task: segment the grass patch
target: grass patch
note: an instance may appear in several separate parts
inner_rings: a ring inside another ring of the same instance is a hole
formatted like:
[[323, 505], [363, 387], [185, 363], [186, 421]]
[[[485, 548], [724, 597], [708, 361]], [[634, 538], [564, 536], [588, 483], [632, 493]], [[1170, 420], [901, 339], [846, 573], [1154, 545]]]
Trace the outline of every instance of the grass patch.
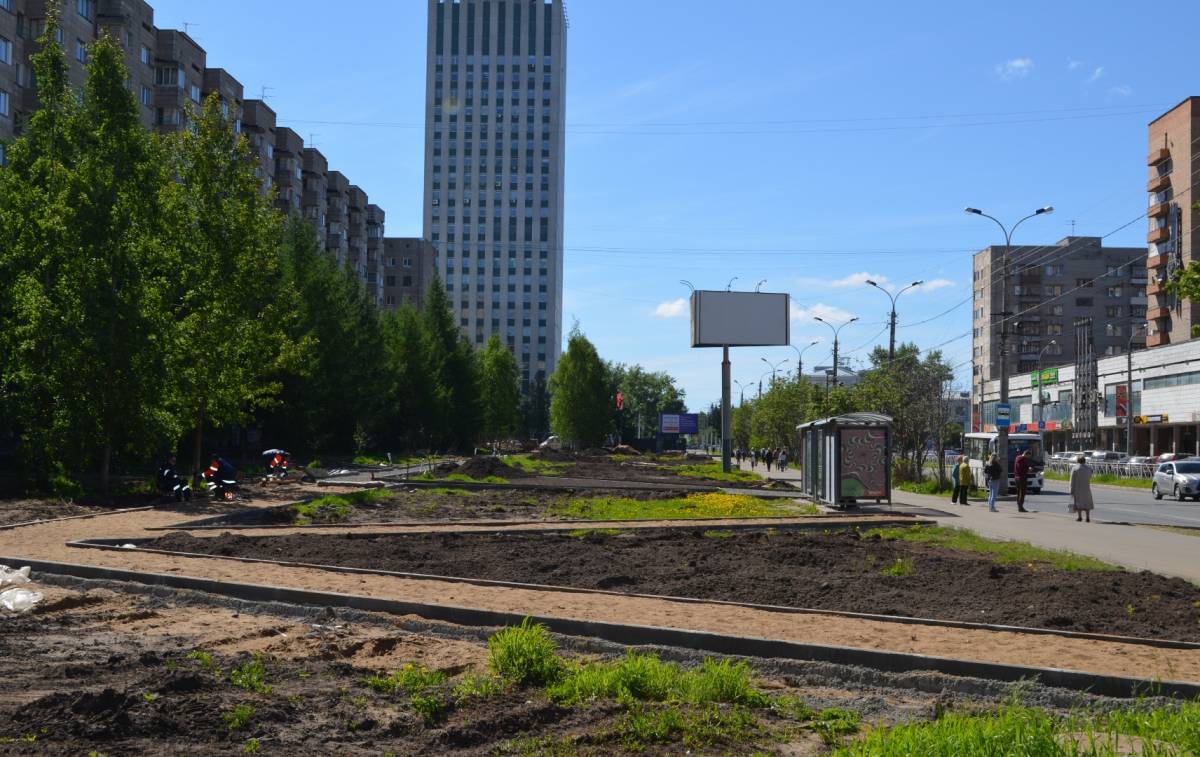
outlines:
[[582, 528], [569, 531], [567, 535], [572, 538], [587, 539], [602, 539], [617, 535], [621, 533], [621, 529], [609, 528]]
[[908, 576], [914, 572], [914, 567], [913, 560], [908, 558], [897, 558], [895, 562], [881, 570], [881, 574], [889, 576], [900, 577]]
[[640, 500], [616, 497], [586, 498], [573, 499], [555, 508], [563, 515], [590, 520], [696, 519], [762, 517], [795, 515], [797, 511], [794, 506], [782, 504], [776, 500], [741, 494], [703, 493], [680, 498], [649, 500]]
[[424, 491], [439, 496], [473, 496], [477, 493], [468, 490], [455, 488], [441, 487], [433, 487]]
[[667, 702], [680, 702], [697, 705], [714, 703], [735, 704], [761, 708], [769, 704], [768, 697], [752, 687], [749, 667], [743, 662], [705, 660], [699, 668], [688, 670], [676, 664], [662, 661], [655, 654], [643, 654], [630, 650], [624, 658], [614, 662], [592, 662], [568, 667], [561, 679], [547, 688], [547, 694], [551, 699], [563, 704], [579, 704], [595, 698], [613, 699], [626, 704], [642, 701]]
[[256, 737], [252, 737], [245, 742], [242, 749], [243, 753], [251, 754], [259, 752], [261, 748], [261, 741]]
[[401, 693], [409, 694], [409, 704], [427, 725], [437, 722], [445, 712], [447, 704], [444, 700], [434, 689], [446, 681], [446, 675], [439, 671], [434, 671], [410, 663], [387, 676], [370, 676], [364, 679], [364, 683], [373, 690], [389, 695]]
[[246, 704], [239, 704], [228, 710], [222, 711], [221, 716], [228, 730], [239, 730], [247, 726], [255, 715], [256, 711], [253, 706]]
[[941, 547], [987, 554], [1000, 563], [1044, 563], [1063, 570], [1072, 571], [1086, 570], [1109, 571], [1118, 571], [1122, 568], [1094, 558], [1069, 552], [1040, 548], [1024, 542], [990, 540], [968, 530], [935, 526], [913, 526], [905, 528], [885, 528], [873, 529], [863, 532], [864, 537], [879, 536], [883, 538], [930, 544]]
[[617, 722], [614, 734], [621, 745], [629, 751], [640, 752], [652, 745], [681, 743], [690, 749], [704, 748], [723, 743], [744, 743], [752, 740], [764, 731], [754, 714], [741, 707], [722, 709], [714, 705], [697, 708], [681, 708], [677, 707], [655, 708], [639, 705], [630, 708]]
[[929, 495], [934, 495], [952, 491], [952, 483], [945, 480], [940, 481], [927, 479], [920, 482], [904, 482], [895, 484], [895, 488], [908, 492]]
[[462, 702], [472, 699], [485, 699], [498, 693], [503, 689], [502, 682], [493, 676], [469, 673], [463, 676], [455, 685], [450, 694], [456, 702]]
[[701, 534], [704, 538], [717, 539], [726, 539], [731, 538], [734, 534], [733, 530], [723, 529], [710, 529], [705, 531]]
[[[1120, 477], [1112, 474], [1098, 473], [1093, 473], [1090, 480], [1091, 484], [1099, 484], [1146, 490], [1152, 489], [1152, 479], [1144, 478], [1132, 478]], [[1069, 473], [1063, 473], [1047, 469], [1042, 472], [1045, 479], [1061, 481], [1069, 481]]]
[[[1084, 755], [1106, 757], [1135, 753], [1150, 755], [1176, 755], [1197, 754], [1200, 749], [1200, 703], [1188, 703], [1180, 706], [1144, 711], [1126, 710], [1100, 716], [1076, 715], [1058, 719], [1043, 711], [1014, 705], [1006, 705], [996, 712], [987, 714], [949, 713], [932, 722], [906, 724], [870, 732], [864, 739], [834, 751], [838, 757], [893, 757], [925, 754], [931, 757], [979, 757], [1002, 754], [1039, 755]], [[1143, 740], [1136, 749], [1131, 737]]]
[[557, 653], [557, 647], [544, 626], [525, 618], [519, 626], [505, 628], [488, 638], [489, 666], [497, 675], [517, 685], [545, 685], [557, 681], [563, 672], [563, 664]]
[[265, 683], [266, 673], [262, 653], [255, 653], [252, 659], [233, 669], [230, 673], [230, 682], [234, 685], [245, 690], [260, 694], [270, 694], [271, 686]]
[[531, 458], [523, 455], [511, 455], [502, 457], [503, 462], [512, 467], [517, 468], [527, 473], [542, 476], [561, 476], [570, 467], [570, 463], [544, 460]]
[[298, 525], [310, 524], [318, 517], [325, 520], [340, 521], [345, 519], [355, 507], [383, 502], [391, 498], [391, 493], [382, 488], [370, 488], [351, 493], [329, 495], [292, 505], [294, 523]]
[[196, 662], [201, 668], [214, 675], [220, 678], [221, 670], [217, 667], [211, 654], [205, 651], [199, 650], [194, 650], [187, 655], [187, 659]]
[[749, 471], [733, 468], [727, 473], [723, 471], [722, 463], [710, 463], [683, 465], [670, 469], [678, 475], [685, 477], [706, 479], [727, 482], [762, 482], [762, 478], [759, 474]]
[[1200, 537], [1200, 528], [1192, 528], [1172, 526], [1153, 525], [1143, 526], [1149, 528], [1156, 530], [1183, 535], [1196, 537]]

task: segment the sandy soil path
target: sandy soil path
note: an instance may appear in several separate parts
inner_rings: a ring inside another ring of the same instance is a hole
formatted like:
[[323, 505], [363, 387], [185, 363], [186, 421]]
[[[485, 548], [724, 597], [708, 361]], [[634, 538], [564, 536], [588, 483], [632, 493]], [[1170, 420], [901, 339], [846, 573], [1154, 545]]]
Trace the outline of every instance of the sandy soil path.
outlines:
[[[66, 547], [68, 541], [89, 538], [145, 538], [160, 535], [145, 528], [166, 526], [181, 520], [178, 512], [147, 511], [29, 526], [0, 532], [0, 556], [98, 565], [107, 567], [424, 602], [566, 618], [678, 628], [947, 657], [1168, 680], [1200, 682], [1200, 650], [1172, 650], [1111, 642], [1083, 641], [1051, 636], [924, 626], [806, 614], [782, 613], [703, 603], [696, 604], [630, 597], [619, 597], [480, 586], [461, 583], [368, 575], [348, 575], [313, 569], [246, 563], [216, 558], [187, 558], [141, 553]], [[333, 527], [319, 530], [330, 533], [344, 532]]]

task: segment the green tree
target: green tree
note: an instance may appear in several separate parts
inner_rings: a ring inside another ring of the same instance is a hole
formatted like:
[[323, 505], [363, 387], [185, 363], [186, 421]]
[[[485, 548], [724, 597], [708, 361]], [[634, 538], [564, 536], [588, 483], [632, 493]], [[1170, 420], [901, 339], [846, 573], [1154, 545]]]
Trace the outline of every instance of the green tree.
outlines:
[[550, 378], [551, 404], [550, 418], [552, 431], [566, 442], [581, 447], [592, 447], [601, 444], [612, 430], [612, 410], [614, 399], [610, 394], [608, 370], [592, 344], [576, 326], [570, 332], [567, 351], [562, 355], [554, 373]]
[[[1193, 303], [1200, 302], [1200, 261], [1192, 260], [1183, 270], [1177, 273], [1173, 279], [1167, 282], [1165, 287], [1167, 291], [1182, 299]], [[1192, 329], [1192, 337], [1200, 337], [1200, 324], [1193, 324]], [[1200, 210], [1200, 202], [1193, 204], [1193, 209]]]
[[478, 433], [482, 418], [478, 386], [477, 367], [473, 350], [455, 322], [451, 304], [439, 276], [435, 273], [427, 294], [422, 315], [425, 344], [425, 354], [433, 381], [433, 443], [440, 449], [468, 452], [472, 449]]
[[519, 382], [519, 370], [514, 356], [501, 341], [498, 335], [492, 335], [479, 357], [479, 386], [483, 415], [483, 438], [489, 440], [500, 440], [510, 438], [516, 431], [519, 423], [521, 396]]
[[676, 386], [673, 378], [665, 372], [650, 372], [638, 365], [628, 366], [617, 364], [608, 366], [613, 396], [618, 390], [623, 394], [624, 406], [623, 411], [616, 411], [614, 406], [614, 421], [616, 430], [626, 442], [638, 436], [652, 435], [657, 427], [659, 413], [686, 413], [685, 393]]
[[384, 314], [381, 325], [383, 333], [387, 405], [384, 416], [390, 439], [398, 442], [408, 449], [430, 448], [435, 417], [434, 398], [434, 381], [426, 354], [427, 345], [421, 316], [411, 304], [406, 302], [398, 310]]
[[548, 435], [550, 426], [550, 399], [547, 382], [543, 375], [539, 372], [535, 379], [529, 383], [529, 391], [522, 401], [522, 412], [524, 427], [530, 438], [541, 440]]
[[296, 295], [280, 272], [281, 218], [263, 193], [247, 143], [224, 115], [216, 93], [207, 98], [200, 113], [190, 113], [193, 123], [170, 140], [173, 174], [177, 180], [169, 184], [164, 192], [178, 269], [172, 370], [177, 382], [177, 402], [194, 429], [194, 462], [197, 473], [201, 467], [205, 428], [245, 422], [254, 410], [274, 405], [281, 389], [281, 377], [296, 367], [307, 345], [290, 342], [286, 336]]
[[121, 49], [106, 36], [91, 47], [86, 84], [78, 102], [66, 87], [64, 53], [54, 40], [58, 17], [52, 5], [40, 52], [33, 57], [44, 107], [33, 116], [28, 133], [13, 146], [10, 168], [0, 173], [0, 224], [9, 243], [0, 255], [0, 278], [14, 297], [0, 305], [8, 359], [1, 370], [17, 407], [29, 469], [40, 479], [57, 462], [72, 476], [86, 466], [97, 466], [103, 492], [107, 492], [114, 455], [142, 458], [179, 432], [179, 425], [165, 408], [163, 350], [169, 328], [158, 195], [167, 178], [154, 139], [140, 126], [137, 104], [124, 85], [127, 74]]

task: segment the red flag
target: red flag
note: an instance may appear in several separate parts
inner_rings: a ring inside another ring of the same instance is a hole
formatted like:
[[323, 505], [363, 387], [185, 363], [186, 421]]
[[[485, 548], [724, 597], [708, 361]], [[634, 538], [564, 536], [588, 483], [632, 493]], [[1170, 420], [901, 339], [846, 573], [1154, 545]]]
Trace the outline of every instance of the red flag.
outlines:
[[616, 406], [618, 410], [623, 410], [624, 404], [624, 397], [622, 392], [618, 391], [616, 394]]

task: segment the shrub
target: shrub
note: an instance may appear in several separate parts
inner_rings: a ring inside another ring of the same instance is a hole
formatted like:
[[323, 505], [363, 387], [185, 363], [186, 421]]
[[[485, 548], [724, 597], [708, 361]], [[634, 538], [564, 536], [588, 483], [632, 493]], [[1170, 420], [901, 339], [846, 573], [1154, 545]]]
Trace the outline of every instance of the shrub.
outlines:
[[562, 673], [563, 665], [557, 654], [556, 644], [541, 623], [533, 623], [530, 618], [525, 618], [519, 626], [505, 628], [488, 639], [489, 665], [496, 674], [516, 684], [546, 685], [557, 680]]
[[381, 693], [392, 694], [399, 692], [411, 694], [419, 694], [442, 683], [446, 680], [445, 674], [439, 671], [430, 670], [422, 666], [417, 666], [410, 663], [387, 676], [371, 676], [364, 679], [364, 683], [372, 689]]
[[232, 670], [230, 674], [230, 680], [234, 685], [251, 692], [262, 694], [269, 694], [272, 688], [265, 683], [265, 668], [262, 655], [256, 652], [252, 659]]
[[222, 719], [229, 730], [239, 730], [245, 727], [254, 716], [256, 712], [253, 706], [246, 704], [239, 704], [230, 709], [221, 713]]

